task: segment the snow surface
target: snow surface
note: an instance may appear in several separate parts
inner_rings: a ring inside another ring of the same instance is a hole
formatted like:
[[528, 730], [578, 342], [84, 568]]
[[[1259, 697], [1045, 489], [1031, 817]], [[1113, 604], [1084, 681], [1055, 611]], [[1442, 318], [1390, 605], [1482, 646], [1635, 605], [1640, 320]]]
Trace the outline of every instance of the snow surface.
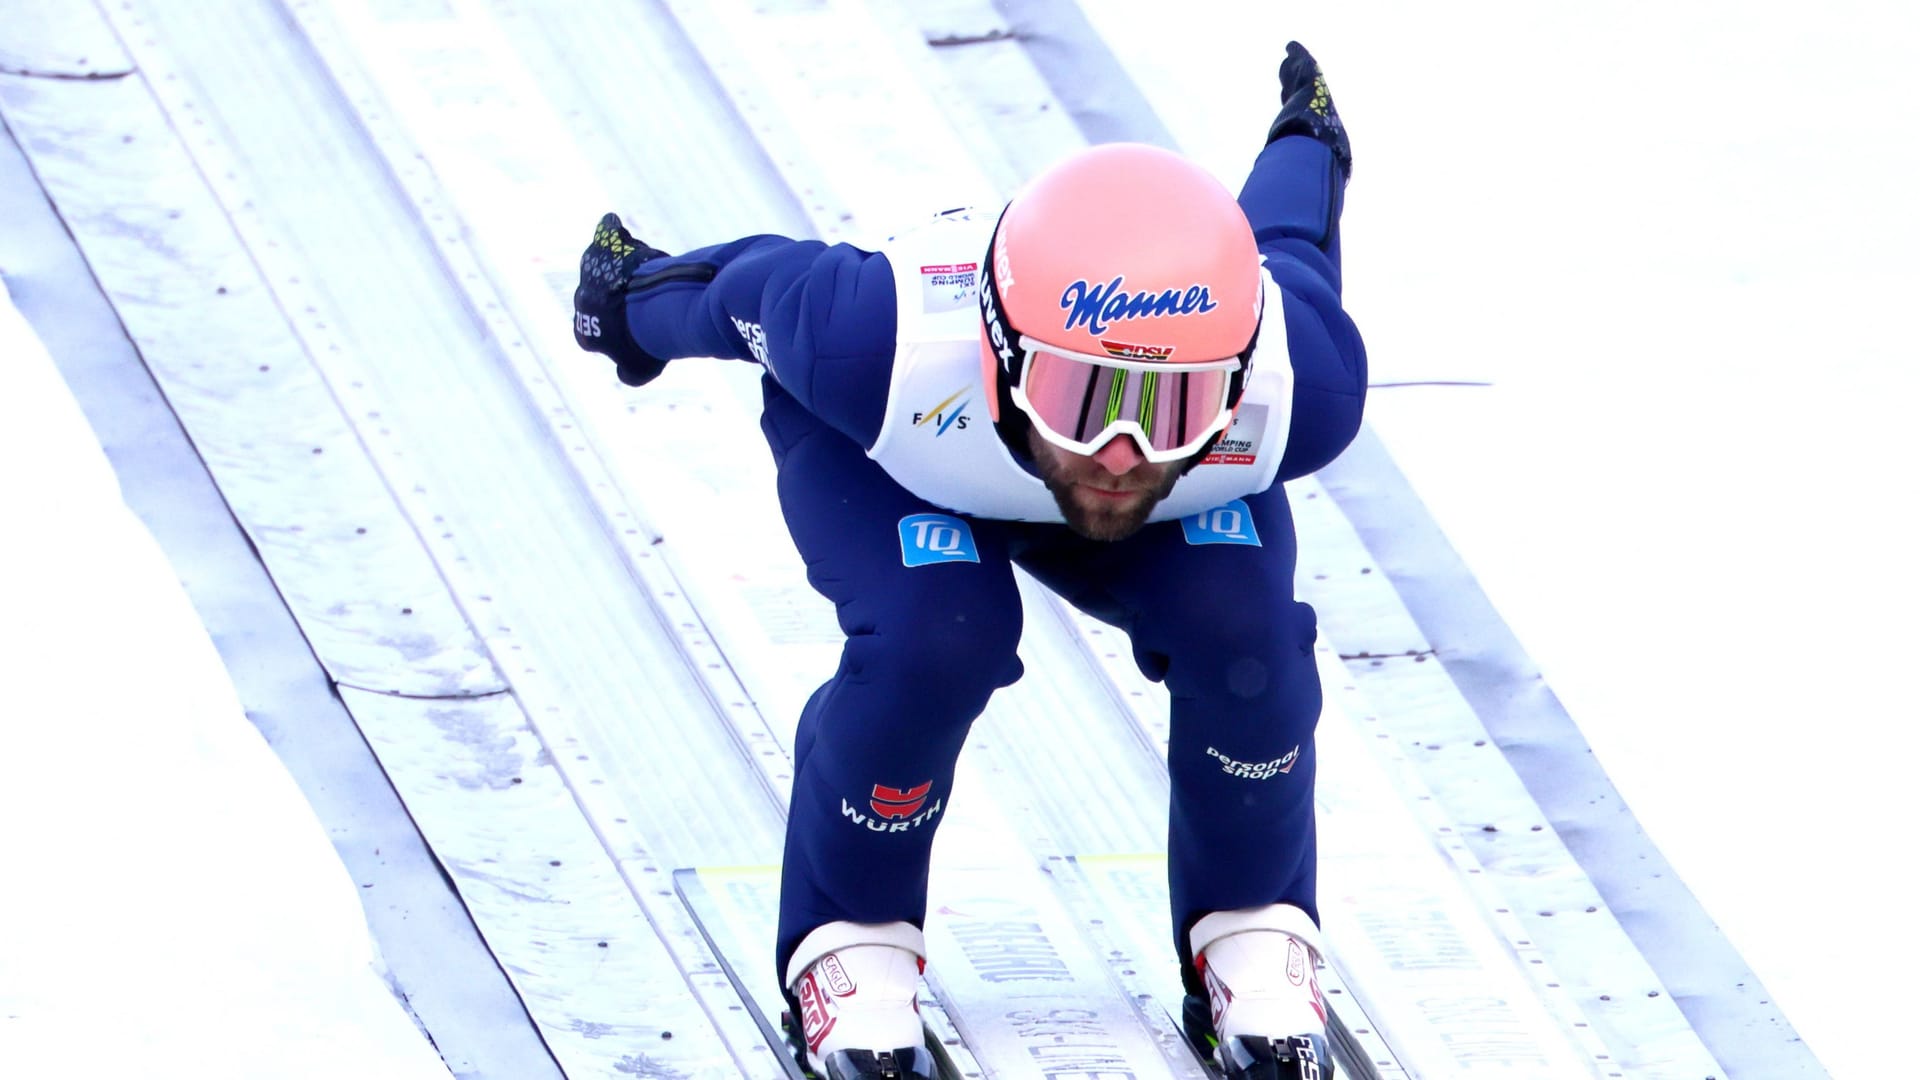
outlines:
[[1376, 383], [1486, 379], [1489, 388], [1380, 388], [1369, 417], [1397, 462], [1579, 725], [1639, 820], [1836, 1077], [1885, 1075], [1908, 1009], [1895, 988], [1920, 958], [1902, 924], [1912, 893], [1912, 779], [1919, 709], [1908, 696], [1920, 586], [1912, 553], [1920, 352], [1912, 299], [1920, 290], [1920, 79], [1909, 50], [1920, 24], [1914, 5], [1856, 0], [1816, 7], [1698, 3], [1397, 5], [1384, 33], [1378, 5], [1341, 5], [1342, 32], [1320, 43], [1359, 162], [1348, 210], [1348, 299], [1368, 336]]
[[1920, 961], [1912, 936], [1892, 930], [1915, 862], [1897, 838], [1920, 819], [1907, 795], [1920, 710], [1905, 697], [1920, 591], [1910, 541], [1920, 447], [1910, 415], [1920, 392], [1920, 332], [1911, 313], [1920, 282], [1920, 75], [1910, 59], [1920, 8], [1891, 0], [1844, 0], [1815, 9], [1709, 0], [1568, 5], [1489, 0], [1442, 5], [1376, 0], [1304, 8], [1254, 3], [1187, 4], [1176, 19], [1146, 0], [1099, 0], [1084, 7], [1191, 151], [1227, 178], [1243, 171], [1280, 42], [1297, 37], [1322, 61], [1357, 158], [1344, 219], [1346, 300], [1368, 340], [1373, 385], [1368, 422], [1574, 719], [1643, 826], [1835, 1076], [1869, 1076], [1892, 1061], [1905, 1003], [1885, 988]]
[[[1920, 18], [1910, 3], [1849, 0], [1812, 9], [1703, 0], [1572, 6], [1485, 0], [1461, 4], [1353, 3], [1297, 14], [1249, 4], [1186, 4], [1163, 44], [1169, 66], [1213, 64], [1206, 48], [1277, 54], [1285, 35], [1306, 39], [1325, 62], [1359, 160], [1347, 214], [1348, 299], [1368, 336], [1377, 384], [1471, 379], [1488, 387], [1381, 386], [1370, 419], [1447, 535], [1557, 691], [1643, 824], [1835, 1076], [1876, 1076], [1892, 1063], [1905, 1002], [1892, 991], [1920, 958], [1904, 925], [1908, 875], [1909, 783], [1917, 708], [1904, 695], [1920, 591], [1909, 547], [1920, 336], [1909, 313], [1920, 284], [1920, 75], [1909, 59]], [[182, 700], [167, 719], [245, 730], [236, 705], [203, 680], [212, 654], [203, 639], [160, 654], [101, 636], [187, 615], [117, 508], [68, 497], [103, 491], [97, 453], [22, 454], [72, 418], [26, 407], [9, 411], [8, 513], [48, 514], [40, 543], [7, 559], [8, 659], [70, 685], [98, 686], [68, 723], [9, 724], [8, 758], [44, 763], [2, 785], [7, 866], [57, 866], [76, 876], [58, 897], [7, 890], [4, 918], [41, 920], [48, 951], [0, 958], [0, 1008], [12, 1014], [21, 993], [86, 995], [107, 983], [150, 999], [271, 1008], [218, 973], [190, 986], [123, 959], [140, 916], [229, 931], [247, 912], [206, 907], [217, 865], [197, 865], [193, 903], [159, 859], [133, 895], [86, 875], [84, 815], [59, 834], [17, 827], [50, 819], [71, 786], [110, 780], [128, 798], [165, 777], [274, 777], [274, 769], [229, 764], [261, 747], [207, 737], [158, 769], [119, 768], [141, 726], [76, 728], [140, 711], [116, 687], [195, 684], [210, 696], [201, 708]], [[209, 839], [209, 849], [307, 847], [311, 869], [330, 859], [310, 819], [246, 820], [279, 840]], [[174, 781], [139, 803], [149, 813], [193, 813], [199, 784]], [[85, 613], [88, 649], [17, 651]], [[293, 887], [261, 903], [335, 903], [346, 880], [330, 868], [311, 892]], [[101, 621], [83, 597], [110, 582], [146, 600]], [[261, 941], [291, 973], [328, 951], [309, 941]], [[314, 1017], [339, 1037], [361, 1005]], [[14, 716], [45, 715], [53, 700], [15, 698]], [[1277, 29], [1278, 39], [1224, 30], [1242, 19]], [[19, 390], [10, 337], [4, 400]], [[99, 550], [107, 533], [127, 537], [124, 556]]]
[[450, 1074], [385, 983], [357, 893], [307, 801], [246, 715], [212, 642], [158, 545], [124, 503], [111, 466], [58, 372], [0, 285], [0, 445], [10, 466], [0, 473], [0, 503], [9, 508], [8, 553], [0, 562], [0, 682], [7, 686], [6, 769], [0, 781], [0, 861], [10, 880], [0, 895], [0, 1062], [9, 1076], [388, 1077], [415, 1080]]

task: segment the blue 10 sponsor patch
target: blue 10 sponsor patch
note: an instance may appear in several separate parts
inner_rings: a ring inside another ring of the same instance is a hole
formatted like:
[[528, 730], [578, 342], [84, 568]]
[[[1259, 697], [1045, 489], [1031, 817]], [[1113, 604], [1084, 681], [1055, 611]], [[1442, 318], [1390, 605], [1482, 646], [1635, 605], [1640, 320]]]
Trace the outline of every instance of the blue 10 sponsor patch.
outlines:
[[1186, 541], [1189, 545], [1230, 544], [1262, 546], [1250, 511], [1244, 500], [1234, 500], [1219, 507], [1180, 519]]
[[904, 516], [898, 524], [903, 563], [907, 567], [963, 562], [979, 563], [977, 548], [969, 526], [963, 519], [948, 515], [925, 513]]

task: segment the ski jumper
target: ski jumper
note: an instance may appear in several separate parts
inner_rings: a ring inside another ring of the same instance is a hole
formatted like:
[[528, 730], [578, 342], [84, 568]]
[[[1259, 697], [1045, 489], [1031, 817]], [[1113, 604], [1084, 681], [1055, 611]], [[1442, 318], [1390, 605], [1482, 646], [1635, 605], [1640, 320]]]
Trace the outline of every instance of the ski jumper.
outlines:
[[1315, 613], [1294, 598], [1295, 536], [1282, 481], [1306, 475], [1334, 458], [1358, 432], [1367, 377], [1363, 344], [1341, 305], [1337, 227], [1344, 177], [1320, 141], [1284, 136], [1262, 150], [1239, 196], [1265, 260], [1267, 303], [1245, 396], [1231, 428], [1134, 535], [1117, 542], [1090, 541], [1069, 530], [1038, 476], [993, 430], [981, 373], [977, 287], [992, 220], [953, 212], [876, 250], [759, 235], [642, 264], [626, 308], [633, 341], [655, 357], [721, 356], [764, 366], [762, 428], [775, 457], [781, 508], [812, 585], [835, 604], [846, 642], [838, 668], [812, 696], [797, 724], [793, 789], [782, 874], [777, 970], [807, 931], [831, 921], [924, 923], [931, 847], [967, 731], [994, 691], [1018, 680], [1022, 608], [1012, 568], [1017, 564], [1080, 610], [1127, 632], [1138, 667], [1171, 691], [1169, 869], [1175, 946], [1194, 989], [1186, 930], [1205, 913], [1285, 901], [1316, 917], [1312, 736], [1322, 700], [1313, 657]]

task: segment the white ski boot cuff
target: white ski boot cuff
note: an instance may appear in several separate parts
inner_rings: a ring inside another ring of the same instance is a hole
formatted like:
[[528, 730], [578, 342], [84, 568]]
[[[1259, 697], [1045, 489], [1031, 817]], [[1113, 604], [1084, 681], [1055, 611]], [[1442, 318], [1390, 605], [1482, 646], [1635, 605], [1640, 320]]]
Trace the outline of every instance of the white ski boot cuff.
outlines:
[[1320, 958], [1320, 932], [1303, 910], [1290, 905], [1276, 904], [1258, 908], [1212, 913], [1199, 920], [1190, 933], [1190, 942], [1205, 985], [1215, 1034], [1223, 1042], [1239, 1036], [1260, 1036], [1279, 1041], [1295, 1035], [1325, 1035], [1326, 1010], [1315, 971]]
[[827, 954], [855, 946], [882, 945], [906, 950], [914, 955], [917, 961], [926, 959], [926, 949], [923, 932], [909, 923], [865, 924], [840, 921], [821, 925], [803, 938], [788, 964], [785, 975], [785, 984], [790, 990], [814, 963]]
[[1252, 931], [1278, 931], [1289, 935], [1309, 948], [1316, 963], [1321, 959], [1320, 931], [1304, 910], [1288, 904], [1270, 904], [1262, 907], [1213, 912], [1198, 920], [1190, 931], [1191, 953], [1198, 957], [1217, 941], [1240, 933]]
[[833, 922], [816, 929], [804, 938], [787, 967], [788, 988], [798, 1011], [797, 1021], [814, 1070], [824, 1075], [827, 1058], [841, 1051], [863, 1051], [877, 1055], [909, 1048], [923, 1050], [925, 1036], [918, 1011], [918, 985], [925, 950], [923, 934], [909, 923], [867, 924]]

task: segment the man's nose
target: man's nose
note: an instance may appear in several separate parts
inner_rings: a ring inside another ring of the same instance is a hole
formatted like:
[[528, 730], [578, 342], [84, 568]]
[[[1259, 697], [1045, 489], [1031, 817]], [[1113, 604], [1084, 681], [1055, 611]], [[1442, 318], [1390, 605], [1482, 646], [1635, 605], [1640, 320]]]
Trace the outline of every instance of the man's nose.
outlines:
[[1110, 473], [1117, 476], [1126, 474], [1147, 461], [1135, 439], [1129, 435], [1118, 435], [1110, 440], [1092, 455], [1095, 461]]

